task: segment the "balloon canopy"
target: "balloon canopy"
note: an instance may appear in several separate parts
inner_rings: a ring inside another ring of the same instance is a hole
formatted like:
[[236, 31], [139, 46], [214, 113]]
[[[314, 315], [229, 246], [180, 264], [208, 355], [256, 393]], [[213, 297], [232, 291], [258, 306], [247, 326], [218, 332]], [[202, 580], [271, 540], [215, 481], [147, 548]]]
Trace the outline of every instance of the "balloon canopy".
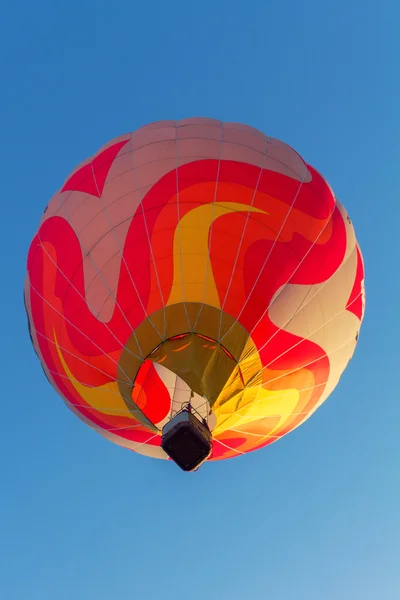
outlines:
[[200, 118], [157, 122], [112, 140], [74, 171], [48, 204], [28, 254], [25, 300], [32, 342], [50, 383], [79, 418], [113, 442], [154, 458], [168, 458], [161, 445], [161, 430], [188, 402], [207, 426], [213, 439], [210, 460], [230, 458], [267, 446], [303, 423], [331, 394], [355, 350], [365, 304], [363, 262], [350, 219], [323, 177], [289, 146], [248, 126]]

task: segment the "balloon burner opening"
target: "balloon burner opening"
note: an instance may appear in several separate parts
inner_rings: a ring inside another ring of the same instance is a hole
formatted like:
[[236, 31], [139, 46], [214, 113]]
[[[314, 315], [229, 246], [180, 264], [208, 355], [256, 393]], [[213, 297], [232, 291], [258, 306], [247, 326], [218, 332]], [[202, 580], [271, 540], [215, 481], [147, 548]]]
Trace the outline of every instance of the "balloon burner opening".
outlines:
[[163, 428], [161, 447], [172, 460], [184, 471], [188, 472], [197, 470], [204, 461], [210, 456], [212, 449], [212, 435], [206, 423], [199, 420], [192, 412], [190, 406], [177, 413]]

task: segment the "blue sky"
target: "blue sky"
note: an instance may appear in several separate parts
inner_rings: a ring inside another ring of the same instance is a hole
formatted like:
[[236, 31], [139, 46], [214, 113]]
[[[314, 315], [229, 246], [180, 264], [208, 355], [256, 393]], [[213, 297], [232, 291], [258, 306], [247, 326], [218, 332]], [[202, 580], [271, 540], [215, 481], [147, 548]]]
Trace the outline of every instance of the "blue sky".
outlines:
[[[2, 211], [1, 295], [2, 433], [0, 437], [1, 484], [0, 501], [0, 596], [12, 600], [201, 599], [272, 598], [290, 600], [398, 600], [400, 596], [400, 515], [399, 506], [400, 484], [398, 361], [399, 307], [399, 110], [400, 10], [397, 0], [249, 2], [205, 0], [201, 3], [72, 0], [60, 2], [16, 0], [3, 6], [0, 22], [1, 207]], [[22, 298], [26, 253], [45, 205], [71, 169], [109, 139], [151, 121], [200, 115], [245, 122], [293, 145], [306, 159], [326, 176], [351, 215], [364, 256], [366, 268], [367, 312], [356, 353], [334, 394], [306, 424], [271, 447], [242, 458], [208, 465], [194, 475], [184, 475], [173, 465], [141, 457], [112, 445], [90, 430], [68, 411], [47, 383], [29, 343]]]

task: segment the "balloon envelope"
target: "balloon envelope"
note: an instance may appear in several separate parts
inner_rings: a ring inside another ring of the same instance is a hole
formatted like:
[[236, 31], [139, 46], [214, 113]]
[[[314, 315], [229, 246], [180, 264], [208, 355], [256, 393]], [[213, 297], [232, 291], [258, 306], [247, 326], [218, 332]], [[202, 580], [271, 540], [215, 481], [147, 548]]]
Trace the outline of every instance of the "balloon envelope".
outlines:
[[337, 384], [354, 351], [364, 311], [364, 265], [350, 219], [325, 180], [289, 146], [245, 125], [198, 118], [175, 122], [157, 122], [113, 140], [77, 168], [50, 201], [29, 250], [25, 294], [31, 339], [49, 381], [76, 416], [113, 442], [152, 457], [167, 458], [161, 447], [161, 429], [190, 398], [194, 408], [207, 420], [213, 436], [212, 460], [234, 457], [268, 445], [303, 423], [326, 399]]

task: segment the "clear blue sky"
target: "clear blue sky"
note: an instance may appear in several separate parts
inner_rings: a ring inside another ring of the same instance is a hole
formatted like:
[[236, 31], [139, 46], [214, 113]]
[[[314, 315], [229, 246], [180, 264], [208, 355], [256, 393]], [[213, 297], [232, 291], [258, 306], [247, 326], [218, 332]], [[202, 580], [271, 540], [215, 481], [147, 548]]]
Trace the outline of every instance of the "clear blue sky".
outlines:
[[[172, 0], [168, 2], [71, 0], [62, 2], [13, 0], [2, 7], [0, 22], [1, 208], [2, 212], [1, 295], [1, 358], [2, 370], [0, 530], [0, 597], [9, 600], [211, 599], [354, 600], [398, 600], [400, 596], [400, 483], [398, 351], [400, 286], [399, 272], [400, 6], [398, 0], [270, 1]], [[273, 446], [241, 458], [209, 465], [194, 475], [185, 475], [172, 464], [147, 459], [112, 445], [90, 430], [68, 411], [47, 383], [29, 342], [22, 299], [26, 252], [45, 205], [71, 169], [109, 139], [151, 121], [197, 115], [245, 122], [289, 143], [326, 176], [353, 219], [366, 263], [367, 311], [356, 354], [335, 393], [307, 423]]]

